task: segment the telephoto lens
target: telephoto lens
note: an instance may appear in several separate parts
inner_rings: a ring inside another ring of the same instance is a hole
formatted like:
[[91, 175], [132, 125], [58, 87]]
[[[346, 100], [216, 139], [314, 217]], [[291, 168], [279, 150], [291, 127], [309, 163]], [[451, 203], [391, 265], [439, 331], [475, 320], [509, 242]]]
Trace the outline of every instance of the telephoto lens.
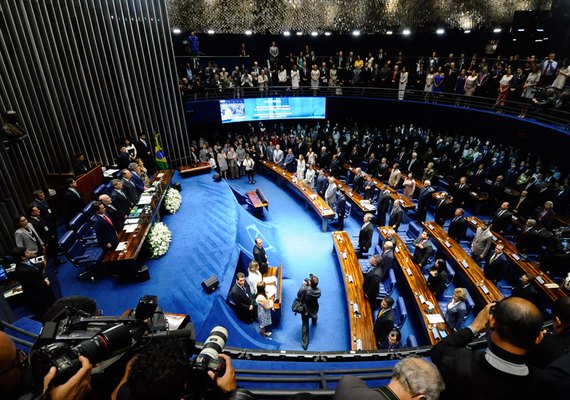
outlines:
[[228, 333], [227, 329], [221, 326], [216, 326], [211, 331], [204, 344], [202, 349], [196, 358], [196, 364], [200, 366], [205, 370], [212, 370], [219, 376], [223, 375], [225, 371], [225, 361], [219, 357], [219, 354], [223, 352], [228, 337]]

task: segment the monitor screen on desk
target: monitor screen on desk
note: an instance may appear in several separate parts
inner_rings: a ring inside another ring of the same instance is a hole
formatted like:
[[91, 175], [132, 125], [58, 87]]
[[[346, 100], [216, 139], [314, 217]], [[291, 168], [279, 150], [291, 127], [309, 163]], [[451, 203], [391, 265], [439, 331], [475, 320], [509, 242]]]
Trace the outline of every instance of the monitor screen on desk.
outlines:
[[219, 101], [220, 105], [220, 113], [222, 123], [290, 119], [324, 119], [326, 114], [326, 98], [322, 97], [280, 97], [278, 98], [227, 99]]

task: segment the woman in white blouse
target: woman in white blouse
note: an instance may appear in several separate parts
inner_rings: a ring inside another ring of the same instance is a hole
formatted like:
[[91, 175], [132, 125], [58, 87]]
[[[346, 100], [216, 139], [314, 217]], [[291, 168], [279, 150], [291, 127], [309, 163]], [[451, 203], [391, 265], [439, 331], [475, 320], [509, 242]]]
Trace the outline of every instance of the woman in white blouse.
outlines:
[[259, 270], [259, 265], [257, 261], [251, 261], [248, 268], [248, 274], [246, 280], [250, 288], [252, 295], [255, 295], [257, 291], [257, 284], [263, 280], [263, 277]]
[[435, 72], [434, 67], [430, 68], [428, 73], [426, 76], [426, 81], [425, 85], [424, 90], [426, 93], [425, 99], [428, 100], [430, 99], [431, 93], [433, 89], [433, 87], [435, 76]]
[[305, 176], [304, 183], [305, 183], [312, 189], [314, 189], [315, 171], [313, 168], [314, 167], [310, 164], [309, 163], [308, 167], [305, 172]]
[[316, 160], [316, 156], [317, 157], [312, 148], [310, 148], [306, 156], [306, 163], [311, 166], [315, 164]]
[[398, 96], [398, 100], [402, 100], [404, 99], [405, 89], [408, 82], [408, 73], [406, 68], [405, 65], [402, 69], [400, 73], [399, 86]]
[[302, 180], [304, 179], [306, 164], [304, 157], [302, 154], [300, 154], [297, 161], [297, 172], [296, 170], [297, 179]]

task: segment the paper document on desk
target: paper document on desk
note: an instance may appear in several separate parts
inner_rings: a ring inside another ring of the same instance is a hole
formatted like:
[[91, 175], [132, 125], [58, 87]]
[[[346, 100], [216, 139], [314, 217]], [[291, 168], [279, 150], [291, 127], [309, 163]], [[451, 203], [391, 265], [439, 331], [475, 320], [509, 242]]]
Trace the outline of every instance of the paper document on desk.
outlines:
[[427, 319], [430, 324], [434, 324], [446, 322], [440, 314], [426, 314]]
[[125, 220], [125, 225], [132, 224], [138, 224], [139, 220], [139, 218], [129, 218]]
[[126, 226], [122, 229], [127, 233], [131, 233], [135, 231], [138, 225], [134, 224], [128, 224], [130, 225], [124, 225]]
[[122, 251], [126, 249], [127, 243], [128, 242], [120, 242], [117, 246], [115, 250], [116, 251]]
[[139, 200], [138, 203], [139, 207], [141, 205], [147, 205], [151, 203], [153, 198], [153, 196], [151, 195], [142, 195]]
[[546, 283], [544, 286], [549, 289], [558, 289], [560, 286], [558, 284], [554, 283]]
[[108, 169], [103, 172], [104, 177], [109, 178], [107, 177], [112, 177], [113, 175], [119, 171], [119, 169]]

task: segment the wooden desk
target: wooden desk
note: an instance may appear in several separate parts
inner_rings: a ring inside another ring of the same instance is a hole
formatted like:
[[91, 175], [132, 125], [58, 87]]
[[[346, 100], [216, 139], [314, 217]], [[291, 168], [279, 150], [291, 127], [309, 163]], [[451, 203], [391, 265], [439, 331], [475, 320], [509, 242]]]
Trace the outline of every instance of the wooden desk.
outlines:
[[[364, 213], [375, 213], [376, 207], [369, 202], [368, 201], [369, 208], [362, 204], [362, 201], [366, 201], [359, 193], [353, 192], [351, 187], [339, 180], [333, 177], [335, 179], [335, 183], [338, 189], [343, 188], [345, 191], [346, 198], [351, 202], [359, 209]], [[333, 176], [325, 172], [325, 176], [331, 177]], [[315, 168], [318, 173], [319, 169]]]
[[[403, 201], [402, 207], [405, 209], [415, 209], [416, 206], [411, 200], [397, 192], [395, 189], [386, 184], [385, 184], [377, 179], [373, 178], [369, 174], [364, 173], [364, 178], [371, 177], [373, 183], [380, 191], [389, 190], [390, 192], [390, 197], [394, 200], [398, 199]], [[351, 167], [349, 164], [345, 163], [344, 168], [352, 173], [355, 168]]]
[[[368, 301], [365, 297], [363, 289], [364, 277], [360, 265], [350, 238], [346, 231], [336, 231], [332, 233], [333, 242], [343, 273], [346, 297], [348, 318], [350, 326], [351, 350], [377, 350], [373, 327], [373, 314]], [[353, 306], [355, 303], [358, 307], [359, 315], [355, 314]], [[358, 339], [361, 343], [361, 349], [357, 344]], [[352, 282], [349, 281], [349, 276], [352, 276]]]
[[425, 230], [431, 233], [432, 237], [444, 251], [451, 260], [456, 272], [461, 274], [471, 285], [475, 291], [479, 300], [485, 305], [489, 303], [501, 300], [503, 296], [492, 281], [488, 280], [484, 275], [483, 270], [455, 240], [449, 237], [442, 227], [434, 222], [423, 222], [422, 224]]
[[182, 177], [186, 177], [200, 174], [209, 172], [211, 171], [211, 167], [209, 163], [198, 163], [196, 164], [180, 166], [179, 170], [180, 174]]
[[[394, 249], [395, 258], [414, 296], [415, 303], [423, 324], [425, 336], [432, 346], [436, 344], [443, 338], [440, 332], [444, 332], [444, 336], [450, 334], [451, 332], [448, 326], [445, 322], [434, 324], [430, 323], [427, 316], [429, 314], [435, 315], [439, 314], [444, 319], [444, 314], [435, 296], [428, 287], [421, 268], [412, 261], [412, 254], [405, 244], [398, 235], [393, 235], [396, 241], [396, 245]], [[387, 231], [390, 227], [377, 228], [384, 239]], [[434, 305], [433, 309], [429, 310], [426, 301]]]
[[[150, 204], [151, 210], [151, 216], [148, 222], [138, 224], [134, 232], [128, 233], [123, 229], [118, 235], [120, 242], [128, 242], [124, 251], [107, 251], [103, 259], [103, 263], [112, 263], [119, 262], [123, 263], [130, 262], [135, 262], [153, 223], [159, 216], [159, 210], [165, 195], [169, 187], [174, 171], [175, 170], [166, 170], [162, 171], [157, 171], [151, 183], [152, 187], [156, 181], [156, 191]], [[162, 177], [158, 176], [162, 173]]]
[[318, 214], [322, 221], [322, 228], [323, 232], [327, 232], [328, 221], [335, 217], [335, 211], [312, 189], [307, 185], [287, 171], [286, 171], [274, 163], [267, 161], [261, 161], [261, 164], [269, 171], [274, 173], [294, 187], [305, 199], [307, 204], [311, 206]]
[[[546, 298], [553, 302], [562, 297], [566, 297], [567, 296], [561, 288], [549, 288], [546, 286], [555, 284], [551, 278], [541, 270], [537, 264], [531, 261], [522, 259], [516, 246], [510, 242], [501, 235], [493, 231], [491, 231], [497, 240], [493, 242], [501, 241], [504, 246], [504, 253], [509, 260], [520, 270], [521, 274], [529, 273], [536, 278], [540, 276], [541, 283], [537, 278], [534, 282], [539, 291], [543, 293]], [[474, 232], [479, 227], [483, 225], [482, 221], [476, 217], [467, 217], [468, 225]]]
[[261, 209], [264, 207], [268, 208], [268, 203], [267, 199], [264, 194], [263, 194], [259, 188], [255, 190], [249, 191], [248, 190], [247, 195], [253, 206], [257, 211], [257, 209]]

